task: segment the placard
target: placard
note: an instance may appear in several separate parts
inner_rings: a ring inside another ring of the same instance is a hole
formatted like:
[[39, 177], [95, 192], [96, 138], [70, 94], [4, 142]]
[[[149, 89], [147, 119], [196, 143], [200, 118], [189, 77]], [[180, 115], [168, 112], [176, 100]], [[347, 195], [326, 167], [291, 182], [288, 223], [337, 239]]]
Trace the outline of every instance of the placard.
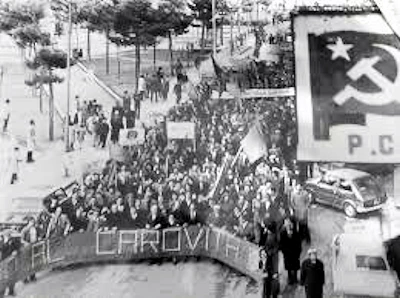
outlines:
[[167, 122], [167, 133], [168, 139], [195, 139], [195, 123], [189, 122]]
[[130, 128], [128, 129], [121, 129], [120, 132], [120, 137], [119, 141], [120, 145], [125, 146], [131, 146], [141, 144], [143, 144], [145, 140], [145, 130], [142, 128]]

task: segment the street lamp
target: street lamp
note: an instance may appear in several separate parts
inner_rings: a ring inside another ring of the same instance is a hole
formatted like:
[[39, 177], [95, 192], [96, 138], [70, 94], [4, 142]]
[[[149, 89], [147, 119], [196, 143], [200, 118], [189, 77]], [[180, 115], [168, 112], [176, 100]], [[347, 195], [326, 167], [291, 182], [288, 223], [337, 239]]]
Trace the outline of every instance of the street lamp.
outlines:
[[216, 0], [212, 0], [212, 25], [213, 43], [213, 56], [215, 57], [217, 52], [216, 47]]
[[70, 119], [70, 108], [71, 86], [71, 48], [72, 26], [72, 5], [71, 0], [68, 0], [68, 39], [67, 60], [67, 107], [65, 125], [66, 126], [65, 133], [65, 151], [68, 152], [71, 150], [70, 145], [70, 137], [69, 139], [70, 133], [69, 125]]

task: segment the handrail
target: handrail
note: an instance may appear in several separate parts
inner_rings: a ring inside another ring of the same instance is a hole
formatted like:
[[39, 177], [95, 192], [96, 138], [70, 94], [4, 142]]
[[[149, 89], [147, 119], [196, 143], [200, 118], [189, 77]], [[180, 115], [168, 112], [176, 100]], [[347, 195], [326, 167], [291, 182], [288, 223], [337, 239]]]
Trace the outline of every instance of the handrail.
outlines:
[[206, 226], [188, 226], [186, 227], [175, 227], [158, 230], [100, 230], [96, 232], [90, 232], [74, 233], [62, 238], [50, 238], [22, 248], [17, 253], [0, 262], [0, 294], [10, 285], [24, 279], [32, 274], [44, 270], [64, 267], [75, 264], [89, 264], [99, 262], [108, 262], [191, 256], [205, 257], [216, 260], [250, 277], [258, 282], [262, 279], [258, 267], [258, 254], [259, 248], [254, 244], [237, 237], [224, 230]]

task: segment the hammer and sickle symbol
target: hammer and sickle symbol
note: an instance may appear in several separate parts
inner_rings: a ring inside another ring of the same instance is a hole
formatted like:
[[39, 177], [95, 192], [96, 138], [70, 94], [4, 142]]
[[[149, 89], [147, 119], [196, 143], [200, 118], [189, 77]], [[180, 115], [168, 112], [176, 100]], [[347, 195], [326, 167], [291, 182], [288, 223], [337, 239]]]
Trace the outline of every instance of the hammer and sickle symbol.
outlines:
[[351, 98], [353, 98], [367, 105], [374, 106], [381, 106], [396, 101], [400, 103], [400, 79], [400, 51], [390, 46], [381, 44], [374, 44], [375, 47], [381, 48], [391, 54], [396, 62], [397, 70], [397, 75], [395, 80], [393, 83], [373, 66], [380, 61], [381, 57], [363, 58], [352, 67], [346, 74], [355, 82], [363, 76], [367, 77], [379, 87], [382, 91], [378, 93], [366, 93], [358, 90], [352, 86], [348, 85], [346, 87], [333, 97], [333, 99], [338, 105], [342, 105]]

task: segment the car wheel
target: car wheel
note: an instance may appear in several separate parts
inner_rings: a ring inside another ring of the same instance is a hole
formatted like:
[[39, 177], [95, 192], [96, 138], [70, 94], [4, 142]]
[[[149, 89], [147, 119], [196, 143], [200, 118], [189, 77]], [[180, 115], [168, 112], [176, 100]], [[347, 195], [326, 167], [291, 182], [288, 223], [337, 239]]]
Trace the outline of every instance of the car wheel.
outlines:
[[346, 215], [347, 216], [352, 218], [356, 216], [357, 212], [354, 206], [349, 203], [345, 203], [344, 206], [344, 212]]

